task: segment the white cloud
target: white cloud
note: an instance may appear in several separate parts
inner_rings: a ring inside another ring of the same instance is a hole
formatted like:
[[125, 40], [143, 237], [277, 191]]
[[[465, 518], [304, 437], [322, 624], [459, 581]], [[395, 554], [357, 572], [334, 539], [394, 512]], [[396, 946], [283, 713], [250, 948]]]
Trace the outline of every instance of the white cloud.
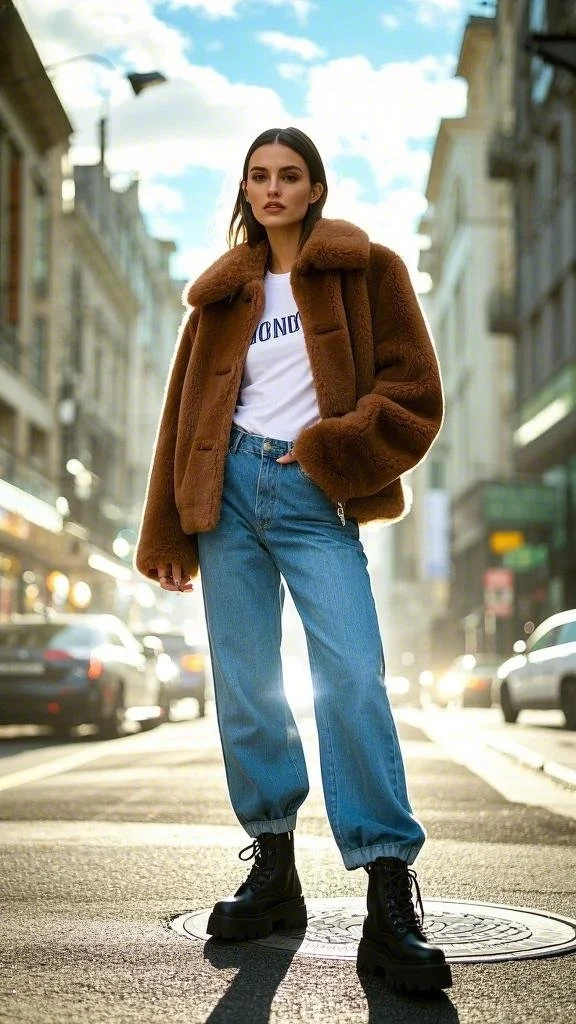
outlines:
[[427, 25], [435, 24], [443, 18], [464, 14], [468, 7], [466, 0], [408, 0], [416, 10], [415, 11], [416, 19], [421, 23]]
[[382, 13], [380, 16], [380, 21], [384, 28], [390, 30], [394, 30], [398, 28], [401, 23], [399, 18], [395, 14], [390, 14]]
[[176, 9], [185, 8], [202, 13], [211, 18], [233, 17], [239, 14], [244, 10], [252, 6], [263, 5], [275, 7], [286, 7], [292, 10], [298, 21], [305, 22], [316, 5], [310, 0], [169, 0], [171, 6]]
[[139, 188], [140, 205], [144, 212], [151, 215], [164, 216], [168, 214], [179, 213], [185, 209], [185, 199], [181, 191], [164, 184], [148, 180], [143, 182]]
[[242, 0], [169, 0], [171, 7], [175, 9], [187, 8], [193, 11], [198, 11], [211, 18], [231, 17], [235, 15]]
[[173, 258], [173, 276], [185, 280], [194, 280], [212, 263], [222, 254], [223, 248], [222, 240], [226, 230], [222, 230], [219, 238], [214, 240], [214, 244], [210, 245], [184, 248], [179, 250]]
[[307, 75], [307, 69], [304, 65], [290, 62], [281, 62], [277, 67], [278, 74], [283, 78], [295, 82], [305, 82]]
[[80, 54], [105, 54], [112, 51], [121, 54], [113, 63], [125, 63], [133, 70], [148, 70], [155, 68], [176, 74], [187, 66], [185, 53], [192, 41], [154, 15], [152, 0], [130, 0], [130, 4], [115, 3], [110, 0], [82, 0], [82, 3], [71, 4], [62, 0], [26, 0], [24, 12], [43, 61], [49, 64]]
[[[136, 99], [129, 97], [114, 106], [109, 116], [109, 136], [108, 163], [113, 171], [137, 170], [144, 177], [160, 174], [168, 178], [180, 175], [193, 166], [226, 171], [236, 160], [236, 170], [240, 167], [248, 144], [262, 129], [262, 125], [282, 125], [291, 121], [277, 94], [270, 88], [230, 83], [223, 75], [208, 67], [190, 65], [185, 76], [146, 92]], [[72, 104], [72, 118], [78, 130], [75, 140], [74, 157], [78, 162], [94, 160], [95, 110], [76, 110]]]
[[419, 253], [418, 240], [412, 229], [412, 225], [423, 212], [426, 206], [426, 201], [421, 191], [410, 188], [399, 188], [382, 197], [374, 196], [373, 200], [369, 201], [361, 197], [358, 182], [354, 179], [331, 174], [329, 184], [330, 191], [325, 209], [327, 216], [347, 218], [364, 229], [373, 240], [388, 246], [398, 252], [407, 263], [415, 280]]
[[325, 52], [313, 41], [303, 37], [290, 36], [278, 31], [262, 31], [257, 34], [255, 38], [261, 43], [276, 52], [284, 52], [294, 54], [307, 61], [321, 58]]
[[[279, 74], [299, 84], [298, 101], [305, 95], [305, 115], [301, 117], [286, 109], [279, 95], [270, 87], [234, 83], [213, 68], [190, 63], [187, 38], [154, 15], [155, 0], [130, 0], [130, 19], [125, 18], [120, 0], [86, 0], [72, 7], [67, 0], [25, 0], [30, 29], [44, 60], [56, 60], [78, 53], [114, 53], [114, 61], [123, 69], [137, 58], [140, 70], [167, 69], [170, 81], [135, 98], [122, 76], [83, 62], [66, 65], [57, 74], [58, 89], [75, 126], [73, 156], [77, 163], [97, 160], [96, 128], [101, 111], [102, 75], [110, 95], [108, 163], [113, 172], [137, 172], [141, 181], [143, 207], [148, 211], [152, 231], [190, 231], [198, 248], [178, 260], [181, 274], [191, 276], [222, 248], [246, 149], [264, 127], [297, 124], [316, 141], [329, 169], [330, 191], [328, 214], [348, 218], [367, 228], [372, 236], [401, 251], [412, 268], [416, 262], [414, 226], [420, 213], [431, 142], [441, 117], [459, 116], [464, 110], [465, 84], [453, 78], [454, 60], [424, 57], [417, 61], [398, 61], [376, 67], [360, 54], [309, 66], [287, 62], [278, 65]], [[192, 168], [208, 168], [224, 181], [220, 197], [214, 205], [210, 240], [192, 228], [190, 209], [197, 202], [206, 213], [203, 195], [186, 196], [173, 184]], [[338, 172], [338, 156], [366, 162], [371, 191]], [[447, 5], [454, 0], [436, 0]]]
[[342, 153], [366, 158], [380, 188], [386, 188], [403, 178], [414, 186], [422, 187], [428, 140], [435, 135], [440, 117], [459, 116], [464, 110], [465, 84], [449, 76], [453, 63], [426, 56], [417, 61], [392, 62], [375, 69], [363, 55], [331, 61], [310, 69], [307, 105], [307, 121], [322, 150], [330, 155]]

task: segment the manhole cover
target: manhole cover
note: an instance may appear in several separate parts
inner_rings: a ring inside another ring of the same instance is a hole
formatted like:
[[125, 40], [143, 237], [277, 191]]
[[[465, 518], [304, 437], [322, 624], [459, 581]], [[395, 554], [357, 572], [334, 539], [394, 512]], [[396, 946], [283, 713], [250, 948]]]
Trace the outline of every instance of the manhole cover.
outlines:
[[[576, 921], [536, 910], [486, 903], [431, 899], [424, 901], [426, 934], [431, 941], [442, 947], [450, 963], [479, 963], [554, 956], [576, 951]], [[292, 931], [275, 933], [263, 939], [250, 940], [253, 944], [292, 951], [297, 955], [324, 958], [355, 959], [365, 913], [365, 901], [361, 898], [344, 899], [311, 899], [306, 901], [308, 912], [308, 926], [305, 933]], [[206, 928], [211, 908], [185, 913], [172, 920], [171, 927], [186, 938], [208, 940]]]

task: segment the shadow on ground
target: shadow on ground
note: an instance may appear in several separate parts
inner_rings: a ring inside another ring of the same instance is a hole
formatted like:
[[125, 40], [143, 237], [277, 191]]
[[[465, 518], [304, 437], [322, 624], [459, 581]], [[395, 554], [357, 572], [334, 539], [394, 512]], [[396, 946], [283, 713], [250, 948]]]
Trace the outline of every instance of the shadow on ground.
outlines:
[[[204, 1024], [232, 1024], [242, 1020], [248, 1024], [269, 1024], [273, 1000], [291, 965], [295, 955], [294, 951], [274, 951], [263, 953], [239, 944], [229, 943], [211, 939], [204, 945], [204, 956], [216, 970], [235, 969], [236, 973], [225, 993], [205, 1020]], [[364, 994], [367, 1006], [367, 1014], [357, 1018], [368, 1024], [413, 1024], [417, 1020], [419, 1024], [458, 1024], [459, 1018], [456, 1008], [446, 994], [408, 996], [388, 991], [380, 978], [362, 975], [356, 981]], [[315, 987], [317, 998], [322, 999], [323, 973], [326, 966], [326, 988], [330, 996], [330, 1018], [335, 1024], [338, 1020], [337, 999], [333, 982], [333, 972], [338, 970], [336, 963], [317, 960], [315, 966]], [[345, 982], [341, 987], [342, 995], [342, 1020], [350, 1020], [349, 987]], [[302, 1020], [302, 1005], [294, 1007], [294, 1021]]]

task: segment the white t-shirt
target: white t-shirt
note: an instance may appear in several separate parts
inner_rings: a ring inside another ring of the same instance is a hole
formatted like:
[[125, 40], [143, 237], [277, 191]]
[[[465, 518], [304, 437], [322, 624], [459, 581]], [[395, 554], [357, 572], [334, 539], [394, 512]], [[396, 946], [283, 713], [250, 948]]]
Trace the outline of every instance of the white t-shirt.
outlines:
[[314, 384], [299, 313], [293, 296], [289, 273], [275, 274], [268, 272], [264, 280], [265, 304], [261, 320], [252, 338], [247, 357], [233, 423], [246, 432], [292, 442], [302, 430], [318, 421], [320, 416]]

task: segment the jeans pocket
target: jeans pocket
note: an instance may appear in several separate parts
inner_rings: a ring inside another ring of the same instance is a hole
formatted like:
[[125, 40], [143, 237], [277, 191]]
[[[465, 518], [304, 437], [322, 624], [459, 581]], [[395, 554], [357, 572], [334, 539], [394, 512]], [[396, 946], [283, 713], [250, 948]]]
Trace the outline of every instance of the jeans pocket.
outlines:
[[310, 476], [307, 474], [299, 462], [296, 463], [297, 470], [301, 478], [314, 486], [317, 486]]

